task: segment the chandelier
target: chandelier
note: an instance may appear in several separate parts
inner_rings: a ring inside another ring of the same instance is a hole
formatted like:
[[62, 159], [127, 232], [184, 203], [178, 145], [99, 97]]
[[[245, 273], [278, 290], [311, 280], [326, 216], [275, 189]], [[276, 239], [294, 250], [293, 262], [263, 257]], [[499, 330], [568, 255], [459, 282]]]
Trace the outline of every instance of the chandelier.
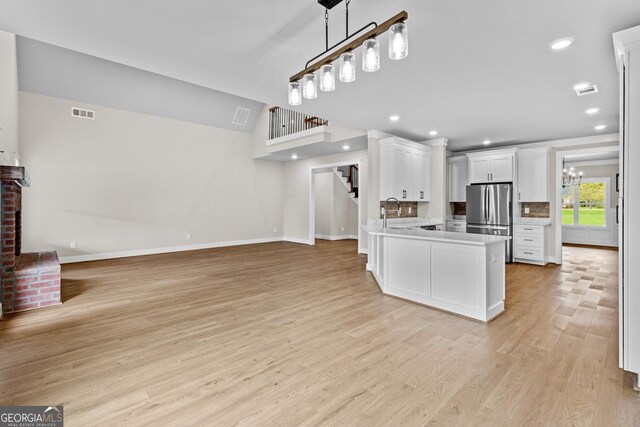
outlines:
[[[408, 56], [408, 30], [405, 21], [409, 18], [406, 11], [401, 12], [379, 25], [375, 22], [371, 22], [352, 34], [349, 34], [349, 4], [351, 0], [345, 0], [346, 28], [346, 37], [334, 45], [329, 47], [329, 11], [344, 0], [318, 0], [319, 4], [325, 8], [325, 50], [308, 61], [305, 65], [305, 69], [291, 77], [288, 89], [288, 98], [289, 104], [294, 106], [301, 105], [303, 99], [316, 99], [318, 94], [318, 79], [321, 91], [328, 92], [334, 91], [336, 86], [336, 69], [334, 65], [335, 60], [339, 63], [338, 77], [341, 82], [348, 83], [355, 81], [356, 77], [356, 58], [353, 51], [362, 45], [362, 68], [364, 72], [374, 72], [380, 69], [380, 46], [377, 37], [389, 30], [389, 57], [393, 60], [399, 60]], [[315, 75], [319, 70], [319, 76]], [[314, 63], [319, 58], [323, 58]]]
[[[583, 177], [583, 171], [575, 172], [575, 168], [571, 167], [567, 169], [565, 166], [565, 159], [563, 156], [562, 182], [562, 189], [571, 186], [580, 185]], [[578, 180], [576, 183], [576, 178]]]

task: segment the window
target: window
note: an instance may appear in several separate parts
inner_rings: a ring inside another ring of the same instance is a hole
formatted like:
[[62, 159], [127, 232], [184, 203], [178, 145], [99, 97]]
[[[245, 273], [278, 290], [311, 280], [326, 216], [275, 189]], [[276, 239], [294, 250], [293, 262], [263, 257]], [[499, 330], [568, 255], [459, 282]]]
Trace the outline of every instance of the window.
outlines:
[[595, 178], [593, 179], [583, 179], [580, 185], [565, 187], [562, 191], [562, 221], [563, 225], [572, 225], [592, 227], [606, 227], [606, 207], [609, 191], [608, 192], [609, 178]]

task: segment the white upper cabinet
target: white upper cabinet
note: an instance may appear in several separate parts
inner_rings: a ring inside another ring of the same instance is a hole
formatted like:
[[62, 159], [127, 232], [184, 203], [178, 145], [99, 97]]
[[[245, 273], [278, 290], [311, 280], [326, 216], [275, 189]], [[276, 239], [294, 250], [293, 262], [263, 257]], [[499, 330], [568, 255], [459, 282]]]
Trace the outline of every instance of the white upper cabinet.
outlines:
[[457, 157], [449, 157], [448, 161], [449, 163], [449, 202], [466, 202], [466, 187], [468, 184], [468, 158], [465, 156], [459, 156]]
[[469, 161], [468, 165], [469, 183], [514, 182], [515, 158], [515, 154], [516, 150], [497, 150], [488, 152], [472, 153], [467, 154]]
[[430, 155], [428, 151], [416, 150], [414, 157], [414, 163], [413, 170], [416, 178], [413, 182], [415, 183], [413, 190], [414, 198], [419, 201], [428, 201], [430, 198], [430, 182], [429, 178], [430, 170]]
[[491, 160], [491, 172], [490, 170], [491, 181], [502, 182], [509, 181], [513, 181], [514, 175], [514, 157], [513, 153], [508, 155], [504, 155], [493, 157]]
[[429, 201], [430, 193], [430, 147], [396, 138], [389, 138], [380, 141], [380, 197], [383, 201], [393, 196], [401, 201], [411, 201], [424, 202]]
[[548, 178], [549, 166], [549, 148], [541, 148], [539, 149], [528, 149], [522, 150], [517, 153], [518, 174], [518, 186], [516, 198], [518, 202], [550, 202], [549, 191], [549, 182]]

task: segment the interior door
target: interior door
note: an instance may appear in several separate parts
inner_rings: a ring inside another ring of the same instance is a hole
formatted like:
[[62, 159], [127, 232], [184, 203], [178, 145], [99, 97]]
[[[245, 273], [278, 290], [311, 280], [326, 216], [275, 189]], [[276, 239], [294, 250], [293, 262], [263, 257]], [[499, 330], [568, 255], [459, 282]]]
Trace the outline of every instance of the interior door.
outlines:
[[487, 220], [487, 214], [486, 197], [487, 185], [470, 185], [466, 187], [466, 212], [467, 224], [486, 224]]

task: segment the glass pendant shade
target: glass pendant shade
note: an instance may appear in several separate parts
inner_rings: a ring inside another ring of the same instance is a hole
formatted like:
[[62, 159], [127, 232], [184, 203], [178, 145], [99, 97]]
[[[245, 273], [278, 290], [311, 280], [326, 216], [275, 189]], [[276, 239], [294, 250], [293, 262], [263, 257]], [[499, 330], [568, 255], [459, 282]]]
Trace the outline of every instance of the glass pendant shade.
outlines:
[[363, 44], [363, 62], [362, 66], [364, 72], [374, 72], [380, 70], [380, 53], [379, 42], [374, 38], [366, 40]]
[[326, 64], [321, 67], [320, 76], [320, 90], [326, 92], [335, 91], [335, 71], [334, 66], [330, 64]]
[[339, 77], [341, 82], [349, 83], [355, 81], [356, 77], [355, 55], [351, 52], [348, 52], [341, 55], [340, 58], [341, 59], [340, 66]]
[[295, 82], [289, 82], [288, 97], [289, 105], [296, 106], [301, 105], [302, 101], [301, 85], [299, 81]]
[[408, 56], [408, 31], [406, 23], [396, 23], [390, 27], [388, 34], [389, 34], [389, 57], [393, 60], [399, 60]]
[[303, 97], [306, 99], [313, 99], [317, 98], [317, 80], [315, 74], [310, 73], [303, 76]]

